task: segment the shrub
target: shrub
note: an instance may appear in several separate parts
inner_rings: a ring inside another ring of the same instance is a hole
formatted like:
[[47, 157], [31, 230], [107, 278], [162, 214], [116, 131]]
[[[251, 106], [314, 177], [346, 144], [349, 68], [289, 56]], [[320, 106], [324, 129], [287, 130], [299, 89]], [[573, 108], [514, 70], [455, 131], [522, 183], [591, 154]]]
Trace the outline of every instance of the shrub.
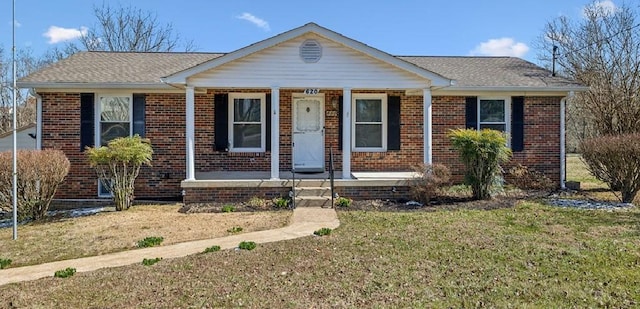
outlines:
[[235, 211], [235, 207], [232, 205], [224, 205], [221, 210], [221, 211], [226, 213], [233, 212]]
[[432, 199], [442, 192], [442, 189], [449, 184], [451, 173], [447, 166], [440, 164], [421, 164], [413, 168], [417, 175], [411, 183], [411, 191], [414, 198], [418, 201], [424, 204], [428, 204]]
[[274, 198], [273, 205], [274, 203], [274, 208], [279, 209], [283, 209], [288, 207], [290, 202], [290, 199], [282, 197], [280, 197], [275, 199]]
[[252, 241], [243, 241], [239, 244], [238, 248], [240, 249], [247, 250], [252, 250], [256, 248], [256, 243]]
[[478, 130], [470, 129], [458, 129], [456, 130], [451, 130], [448, 135], [453, 144], [453, 148], [458, 151], [461, 159], [465, 166], [465, 181], [471, 186], [474, 199], [487, 199], [491, 197], [491, 188], [496, 178], [500, 176], [501, 172], [500, 164], [508, 161], [512, 151], [506, 145], [506, 138], [504, 134], [498, 131], [489, 129]]
[[65, 269], [56, 271], [54, 274], [54, 277], [59, 278], [66, 278], [72, 276], [76, 273], [76, 269], [74, 268], [67, 268]]
[[263, 210], [269, 208], [269, 203], [265, 199], [258, 197], [255, 196], [250, 198], [247, 202], [247, 206], [252, 208], [254, 209]]
[[146, 266], [150, 266], [155, 264], [161, 260], [163, 259], [161, 258], [156, 258], [150, 259], [144, 258], [142, 262], [143, 265]]
[[517, 164], [509, 169], [507, 178], [509, 183], [520, 189], [527, 190], [548, 190], [553, 188], [554, 186], [553, 182], [546, 176], [542, 173], [529, 168], [520, 164]]
[[335, 202], [336, 206], [346, 208], [351, 206], [352, 202], [352, 200], [348, 198], [343, 197], [339, 197]]
[[606, 183], [613, 190], [619, 190], [621, 193], [621, 200], [624, 202], [632, 202], [640, 189], [640, 134], [625, 134], [614, 136], [604, 136], [586, 140], [580, 145], [582, 157], [586, 164], [589, 171], [598, 179]]
[[163, 241], [163, 237], [147, 237], [137, 242], [137, 247], [139, 248], [143, 248], [152, 247], [160, 245]]
[[207, 248], [206, 247], [203, 253], [207, 253], [216, 252], [221, 250], [221, 247], [217, 245], [212, 246]]
[[134, 182], [138, 175], [142, 165], [150, 165], [153, 152], [150, 141], [136, 135], [132, 137], [122, 137], [111, 140], [106, 147], [87, 147], [85, 152], [88, 157], [90, 164], [96, 171], [98, 177], [102, 183], [113, 196], [114, 201], [117, 211], [127, 210], [131, 206], [134, 199]]
[[[17, 152], [17, 170], [18, 176], [17, 191], [17, 203], [18, 217], [20, 221], [27, 219], [39, 220], [45, 217], [57, 189], [69, 172], [70, 165], [69, 161], [62, 151], [58, 150], [46, 149], [48, 150], [21, 150]], [[10, 212], [13, 207], [13, 155], [10, 151], [0, 153], [0, 210]]]
[[313, 234], [319, 236], [326, 236], [331, 234], [332, 230], [333, 229], [327, 228], [326, 227], [315, 231], [314, 232]]
[[0, 269], [3, 269], [9, 266], [12, 262], [12, 260], [10, 259], [0, 258]]
[[232, 233], [238, 233], [242, 231], [244, 229], [241, 227], [233, 227], [229, 229], [228, 228], [227, 232]]

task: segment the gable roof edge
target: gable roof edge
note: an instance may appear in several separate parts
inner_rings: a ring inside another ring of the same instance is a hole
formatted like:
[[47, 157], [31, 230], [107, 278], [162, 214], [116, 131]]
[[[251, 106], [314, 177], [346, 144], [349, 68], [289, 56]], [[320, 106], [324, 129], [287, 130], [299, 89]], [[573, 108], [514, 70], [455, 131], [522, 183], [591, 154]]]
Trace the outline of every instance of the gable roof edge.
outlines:
[[307, 33], [314, 33], [347, 46], [370, 56], [376, 59], [390, 64], [401, 69], [412, 73], [424, 78], [431, 80], [431, 86], [446, 87], [455, 84], [455, 80], [450, 79], [439, 74], [425, 69], [407, 61], [400, 59], [382, 51], [313, 23], [308, 23], [303, 26], [288, 31], [242, 48], [227, 54], [165, 77], [161, 79], [164, 83], [171, 84], [186, 84], [187, 78], [194, 75], [233, 61], [276, 45]]

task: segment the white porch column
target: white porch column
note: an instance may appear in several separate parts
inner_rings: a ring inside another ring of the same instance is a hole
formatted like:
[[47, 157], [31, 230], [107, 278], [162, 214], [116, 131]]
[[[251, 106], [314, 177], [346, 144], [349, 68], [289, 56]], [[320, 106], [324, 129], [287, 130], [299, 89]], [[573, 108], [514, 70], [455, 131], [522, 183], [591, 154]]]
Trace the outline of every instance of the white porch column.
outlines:
[[38, 94], [36, 92], [35, 96], [37, 101], [36, 102], [36, 149], [38, 150], [42, 150], [42, 97]]
[[432, 164], [432, 99], [431, 90], [428, 88], [423, 89], [423, 90], [423, 112], [424, 120], [423, 122], [424, 148], [423, 152], [424, 156], [424, 164]]
[[342, 148], [343, 152], [342, 175], [342, 179], [351, 179], [351, 125], [351, 113], [352, 109], [351, 88], [344, 88], [343, 91], [343, 133]]
[[194, 151], [195, 127], [195, 98], [194, 87], [190, 86], [186, 86], [186, 130], [185, 134], [186, 140], [186, 180], [195, 180]]
[[271, 179], [275, 180], [279, 179], [279, 166], [280, 156], [279, 151], [280, 145], [279, 134], [279, 99], [280, 95], [279, 91], [279, 87], [271, 87], [271, 110], [268, 116], [271, 117], [271, 136], [266, 138], [271, 138]]

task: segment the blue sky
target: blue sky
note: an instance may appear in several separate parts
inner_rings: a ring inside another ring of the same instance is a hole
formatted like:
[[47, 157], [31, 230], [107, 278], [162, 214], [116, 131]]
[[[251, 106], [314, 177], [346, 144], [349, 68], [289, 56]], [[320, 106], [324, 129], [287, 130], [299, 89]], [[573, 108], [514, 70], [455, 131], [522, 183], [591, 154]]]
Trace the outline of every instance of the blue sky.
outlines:
[[[100, 6], [104, 1], [114, 6], [121, 4], [155, 12], [160, 23], [171, 23], [182, 38], [194, 41], [198, 51], [213, 52], [229, 52], [310, 22], [314, 22], [349, 37], [394, 55], [503, 55], [516, 56], [535, 62], [537, 52], [533, 44], [542, 31], [546, 22], [563, 15], [573, 19], [580, 18], [583, 7], [590, 4], [591, 0], [447, 0], [443, 1], [425, 0], [397, 0], [393, 1], [377, 0], [331, 0], [309, 1], [275, 0], [266, 1], [234, 0], [191, 0], [181, 1], [149, 0], [125, 1], [93, 0], [16, 0], [16, 45], [19, 49], [29, 47], [36, 56], [43, 54], [49, 48], [71, 42], [87, 28], [93, 27], [95, 20], [92, 9], [94, 5]], [[2, 1], [0, 9], [0, 45], [8, 52], [11, 46], [11, 1]], [[599, 0], [600, 6], [613, 7], [622, 0]]]

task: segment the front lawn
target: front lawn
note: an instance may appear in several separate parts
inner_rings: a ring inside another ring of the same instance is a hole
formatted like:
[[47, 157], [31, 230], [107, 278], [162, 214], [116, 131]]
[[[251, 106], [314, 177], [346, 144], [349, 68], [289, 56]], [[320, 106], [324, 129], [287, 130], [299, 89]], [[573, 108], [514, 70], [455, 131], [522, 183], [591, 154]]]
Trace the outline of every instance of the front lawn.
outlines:
[[110, 207], [104, 212], [90, 216], [74, 218], [49, 218], [42, 222], [35, 222], [18, 226], [18, 240], [12, 240], [12, 228], [0, 228], [0, 258], [13, 260], [11, 267], [28, 265], [134, 249], [138, 241], [148, 237], [164, 237], [163, 245], [193, 240], [212, 238], [228, 235], [227, 229], [236, 226], [242, 227], [244, 232], [263, 230], [281, 227], [288, 224], [291, 213], [286, 211], [272, 212], [212, 213], [197, 213], [185, 214], [177, 212], [181, 205], [145, 205], [135, 206], [126, 211], [115, 212], [114, 207]]
[[298, 308], [348, 307], [354, 308], [389, 307], [393, 308], [530, 307], [550, 308], [567, 307], [640, 307], [640, 212], [636, 209], [621, 211], [589, 211], [549, 207], [531, 202], [523, 202], [515, 207], [490, 210], [453, 210], [398, 212], [339, 211], [342, 225], [328, 236], [311, 236], [299, 239], [259, 245], [255, 250], [227, 250], [162, 261], [152, 266], [134, 265], [79, 274], [67, 279], [50, 278], [0, 287], [0, 306], [67, 307], [223, 307]]

